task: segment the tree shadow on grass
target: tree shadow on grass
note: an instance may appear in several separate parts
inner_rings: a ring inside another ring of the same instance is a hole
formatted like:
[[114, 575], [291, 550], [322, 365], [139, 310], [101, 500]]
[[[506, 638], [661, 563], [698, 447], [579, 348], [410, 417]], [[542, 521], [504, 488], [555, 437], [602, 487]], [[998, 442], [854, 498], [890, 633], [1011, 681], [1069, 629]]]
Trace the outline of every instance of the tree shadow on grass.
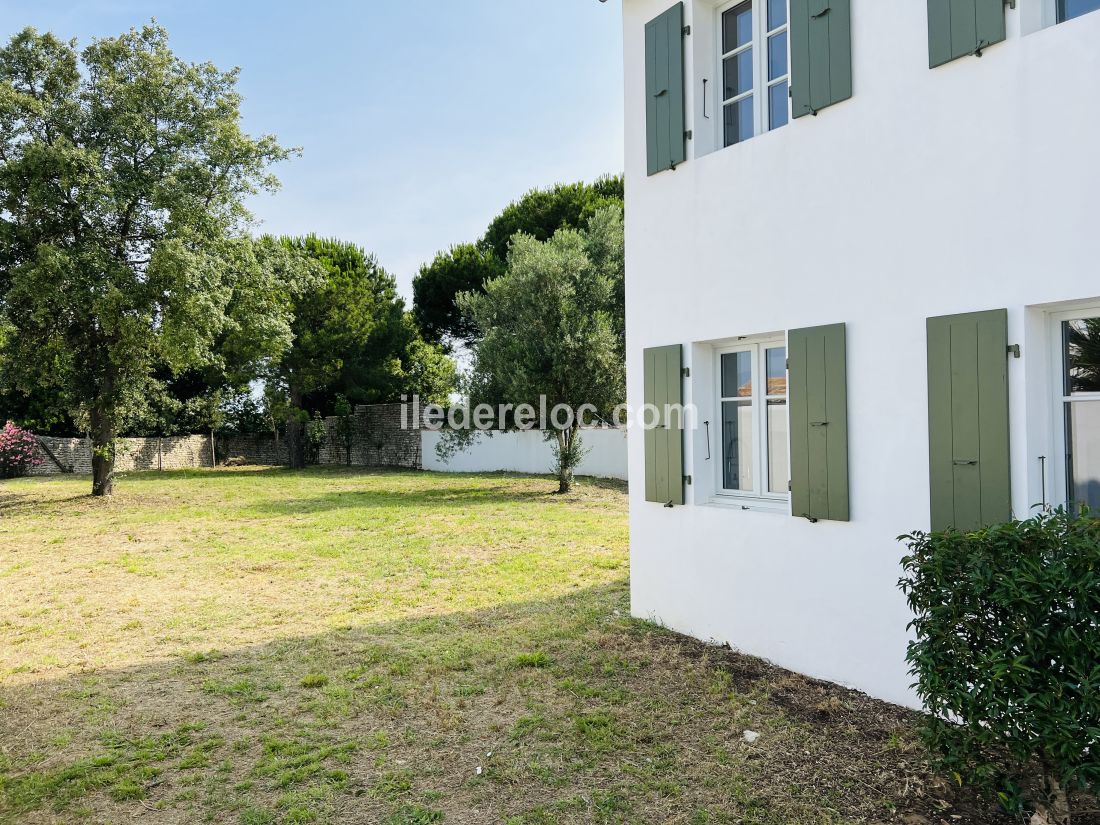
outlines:
[[[902, 814], [961, 815], [968, 824], [1001, 822], [997, 815], [932, 777], [911, 738], [914, 713], [629, 619], [626, 580], [550, 599], [508, 604], [471, 612], [426, 615], [226, 650], [200, 646], [170, 660], [0, 685], [0, 822], [68, 821], [217, 822], [267, 823], [282, 822], [394, 823], [447, 821], [540, 823], [739, 821], [779, 824], [899, 821]], [[749, 726], [763, 735], [750, 747], [741, 736]]]

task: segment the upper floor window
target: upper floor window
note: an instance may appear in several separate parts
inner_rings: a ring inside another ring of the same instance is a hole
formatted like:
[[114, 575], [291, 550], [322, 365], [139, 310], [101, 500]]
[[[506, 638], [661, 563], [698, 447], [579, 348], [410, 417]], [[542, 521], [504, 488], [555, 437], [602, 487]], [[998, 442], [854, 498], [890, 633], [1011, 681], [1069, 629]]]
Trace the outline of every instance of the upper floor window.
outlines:
[[744, 141], [760, 133], [786, 125], [789, 118], [788, 0], [742, 0], [719, 9], [720, 21], [719, 39], [723, 141], [725, 146]]
[[1057, 0], [1058, 22], [1063, 22], [1072, 18], [1080, 16], [1089, 12], [1100, 10], [1100, 0]]

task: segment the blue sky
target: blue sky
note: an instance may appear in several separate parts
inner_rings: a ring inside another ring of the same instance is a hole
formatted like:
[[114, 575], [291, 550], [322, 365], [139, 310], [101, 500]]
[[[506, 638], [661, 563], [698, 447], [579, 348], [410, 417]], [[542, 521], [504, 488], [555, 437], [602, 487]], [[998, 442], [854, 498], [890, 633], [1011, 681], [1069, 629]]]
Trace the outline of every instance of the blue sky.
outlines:
[[409, 298], [411, 279], [421, 263], [452, 243], [475, 240], [498, 210], [529, 188], [622, 170], [621, 10], [617, 1], [577, 0], [315, 0], [311, 3], [285, 0], [0, 0], [0, 34], [4, 39], [28, 24], [86, 44], [91, 37], [117, 34], [154, 17], [170, 31], [174, 50], [188, 60], [211, 60], [220, 67], [241, 66], [245, 128], [252, 133], [275, 133], [285, 145], [303, 147], [304, 156], [277, 168], [284, 189], [251, 205], [267, 231], [291, 234], [317, 233], [353, 241], [375, 252]]

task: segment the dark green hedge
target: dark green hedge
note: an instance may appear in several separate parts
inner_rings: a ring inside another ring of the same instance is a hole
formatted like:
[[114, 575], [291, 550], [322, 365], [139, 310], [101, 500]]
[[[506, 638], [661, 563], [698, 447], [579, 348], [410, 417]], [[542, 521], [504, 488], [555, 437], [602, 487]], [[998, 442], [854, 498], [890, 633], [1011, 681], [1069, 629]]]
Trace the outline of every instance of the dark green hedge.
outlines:
[[1022, 810], [1025, 805], [1054, 812], [1065, 803], [1064, 789], [1100, 788], [1100, 519], [1058, 511], [973, 532], [916, 533], [902, 537], [911, 552], [903, 561], [906, 575], [900, 582], [915, 616], [911, 626], [916, 638], [910, 644], [907, 657], [916, 680], [915, 689], [929, 712], [923, 733], [940, 766], [960, 781], [997, 793], [1009, 809]]

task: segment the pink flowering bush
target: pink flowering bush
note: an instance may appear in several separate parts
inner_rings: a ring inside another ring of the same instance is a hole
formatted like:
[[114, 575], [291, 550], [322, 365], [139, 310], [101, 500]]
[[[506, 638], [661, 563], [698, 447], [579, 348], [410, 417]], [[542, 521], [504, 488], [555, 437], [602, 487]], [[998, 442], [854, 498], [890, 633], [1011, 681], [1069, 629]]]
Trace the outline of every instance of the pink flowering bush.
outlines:
[[35, 436], [30, 432], [19, 427], [8, 421], [0, 431], [0, 478], [12, 478], [25, 474], [31, 467], [39, 465], [43, 460], [37, 454]]

